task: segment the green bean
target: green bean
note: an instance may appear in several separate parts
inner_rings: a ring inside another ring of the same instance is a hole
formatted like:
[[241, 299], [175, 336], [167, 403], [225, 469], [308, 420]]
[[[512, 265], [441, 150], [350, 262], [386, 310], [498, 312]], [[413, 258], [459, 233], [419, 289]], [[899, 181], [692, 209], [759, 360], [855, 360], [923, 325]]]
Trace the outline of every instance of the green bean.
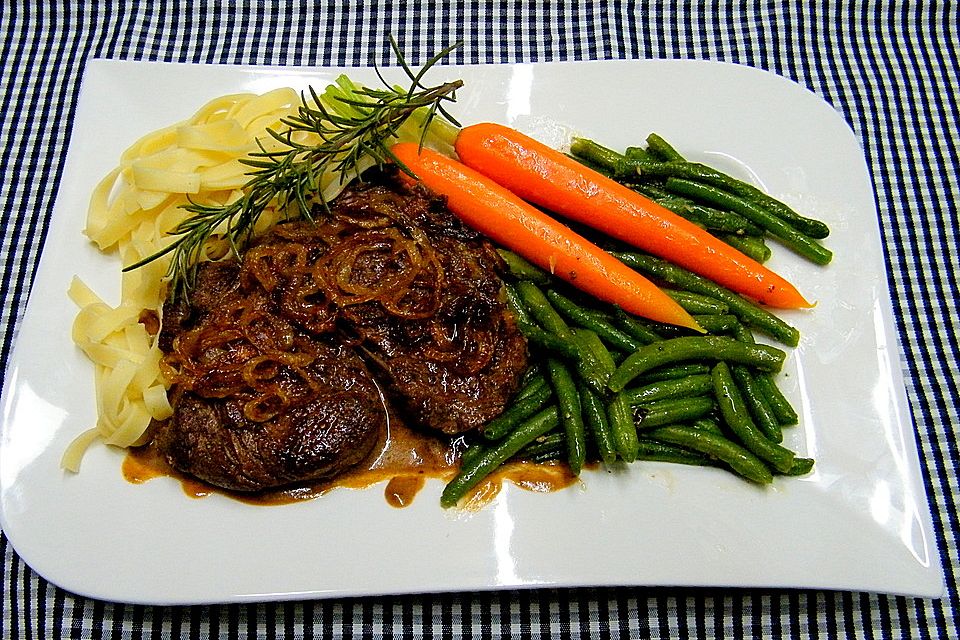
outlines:
[[554, 447], [540, 451], [530, 456], [528, 460], [535, 463], [543, 463], [564, 460], [566, 449], [564, 445], [559, 445]]
[[651, 195], [651, 191], [643, 185], [636, 185], [631, 188], [640, 194], [647, 197], [657, 204], [701, 227], [707, 228], [706, 224], [701, 220], [702, 216], [695, 212], [695, 205], [687, 199], [671, 194], [664, 196], [657, 196]]
[[559, 450], [565, 453], [566, 449], [566, 435], [560, 432], [551, 432], [539, 437], [519, 451], [514, 458], [533, 459], [545, 453], [552, 453]]
[[772, 473], [762, 461], [752, 453], [738, 444], [722, 436], [704, 430], [674, 425], [658, 428], [646, 434], [650, 438], [688, 448], [703, 453], [724, 463], [741, 476], [758, 484], [770, 484], [773, 479]]
[[515, 402], [522, 400], [534, 394], [540, 388], [546, 386], [547, 382], [539, 366], [529, 368], [525, 374], [521, 382], [521, 386], [518, 392], [514, 395], [513, 400]]
[[629, 165], [625, 156], [611, 149], [605, 147], [589, 139], [574, 137], [571, 142], [570, 149], [571, 154], [578, 158], [581, 158], [591, 163], [595, 164], [612, 173], [617, 177], [626, 177], [636, 175], [633, 167]]
[[580, 327], [576, 327], [573, 331], [574, 337], [581, 342], [585, 348], [595, 355], [603, 370], [612, 374], [614, 370], [617, 366], [613, 359], [613, 355], [597, 334], [593, 331]]
[[619, 308], [616, 308], [613, 318], [614, 323], [625, 332], [643, 344], [649, 344], [663, 339], [656, 331], [650, 328], [646, 322], [630, 315], [626, 312]]
[[526, 310], [535, 319], [549, 332], [564, 340], [569, 340], [573, 338], [573, 333], [568, 325], [552, 306], [547, 298], [537, 285], [529, 281], [521, 281], [515, 284], [516, 291]]
[[485, 452], [485, 443], [478, 441], [469, 445], [461, 454], [460, 461], [461, 466], [469, 465]]
[[724, 233], [717, 236], [723, 241], [755, 261], [760, 263], [764, 263], [768, 261], [772, 255], [772, 251], [765, 243], [762, 237], [745, 236], [728, 233]]
[[762, 374], [755, 377], [778, 421], [782, 425], [794, 425], [798, 423], [799, 417], [797, 413], [790, 403], [780, 390], [772, 376], [767, 374]]
[[[651, 176], [657, 178], [685, 178], [715, 186], [758, 205], [766, 209], [809, 237], [821, 240], [829, 235], [829, 228], [821, 221], [801, 215], [787, 205], [754, 186], [703, 164], [683, 161], [679, 153], [657, 135], [654, 145], [646, 150], [636, 147], [629, 147], [626, 154], [621, 154], [585, 138], [575, 138], [571, 145], [571, 154], [578, 159], [601, 168], [619, 179]], [[657, 161], [656, 157], [665, 158], [672, 158], [666, 161]]]
[[792, 467], [795, 455], [793, 452], [769, 440], [755, 425], [745, 405], [726, 362], [720, 362], [714, 366], [712, 373], [717, 401], [724, 420], [727, 425], [745, 447], [760, 458], [770, 463], [777, 471], [786, 472]]
[[815, 460], [808, 458], [798, 458], [800, 457], [794, 459], [794, 463], [790, 470], [784, 473], [784, 475], [793, 476], [801, 476], [811, 472], [815, 464]]
[[632, 354], [621, 363], [610, 379], [608, 385], [614, 392], [621, 391], [632, 380], [641, 374], [661, 365], [690, 360], [725, 360], [750, 365], [766, 371], [778, 371], [781, 367], [786, 355], [782, 350], [766, 345], [749, 345], [731, 338], [722, 336], [685, 336], [646, 345]]
[[503, 289], [506, 305], [514, 315], [518, 322], [523, 322], [532, 325], [536, 323], [528, 312], [518, 292], [515, 287], [506, 283]]
[[738, 322], [733, 328], [732, 334], [735, 339], [750, 344], [754, 344], [756, 341], [752, 333], [748, 327], [741, 322]]
[[728, 314], [710, 314], [704, 315], [698, 314], [693, 316], [702, 329], [711, 334], [732, 333], [736, 324], [740, 324], [738, 320], [735, 316]]
[[548, 332], [536, 325], [518, 291], [514, 286], [508, 285], [504, 287], [507, 305], [513, 313], [519, 329], [524, 336], [529, 342], [546, 350], [551, 353], [560, 355], [571, 361], [579, 362], [581, 356], [575, 345], [566, 340]]
[[655, 159], [648, 152], [645, 148], [637, 146], [629, 146], [624, 150], [624, 155], [627, 159], [634, 160], [654, 161]]
[[607, 408], [607, 413], [610, 426], [613, 433], [617, 451], [622, 459], [627, 463], [635, 461], [639, 450], [637, 431], [631, 407], [624, 393], [615, 393], [609, 402]]
[[583, 157], [579, 157], [569, 152], [564, 154], [565, 156], [594, 171], [609, 178], [616, 180], [618, 179], [614, 173], [607, 168], [602, 166]]
[[499, 440], [505, 436], [522, 422], [541, 410], [551, 398], [553, 394], [552, 389], [545, 379], [541, 379], [541, 383], [527, 396], [515, 402], [499, 415], [484, 426], [481, 434], [488, 440]]
[[520, 331], [529, 342], [541, 348], [550, 353], [558, 355], [572, 362], [577, 363], [581, 362], [581, 355], [576, 346], [572, 343], [544, 330], [538, 326], [523, 320], [517, 317], [517, 325]]
[[756, 425], [767, 438], [774, 442], [782, 442], [783, 437], [779, 422], [766, 400], [763, 392], [758, 386], [754, 377], [748, 368], [742, 365], [736, 365], [731, 368], [732, 376]]
[[701, 418], [713, 411], [716, 405], [712, 398], [704, 396], [699, 397], [671, 398], [638, 405], [634, 408], [641, 417], [636, 423], [638, 429], [648, 429], [660, 426]]
[[555, 358], [548, 358], [547, 366], [551, 382], [560, 412], [560, 421], [567, 438], [567, 459], [572, 472], [577, 476], [580, 472], [586, 459], [586, 435], [579, 395], [572, 374], [562, 362]]
[[702, 222], [701, 217], [695, 213], [695, 205], [690, 200], [674, 195], [653, 197], [648, 195], [642, 187], [638, 186], [633, 189], [643, 195], [647, 195], [653, 201], [674, 213], [706, 228], [706, 225]]
[[719, 188], [685, 179], [669, 178], [665, 187], [670, 191], [737, 212], [764, 229], [798, 254], [819, 265], [828, 264], [832, 258], [832, 252], [811, 237], [799, 231], [784, 220], [753, 202], [729, 193]]
[[698, 204], [691, 200], [666, 191], [654, 185], [640, 183], [630, 185], [631, 189], [641, 194], [674, 213], [712, 232], [720, 232], [742, 236], [761, 236], [765, 230], [736, 212], [722, 210]]
[[444, 488], [440, 501], [443, 507], [454, 506], [464, 495], [498, 467], [516, 454], [525, 446], [540, 436], [559, 426], [559, 412], [556, 406], [550, 406], [524, 422], [506, 438], [492, 445], [481, 455], [471, 460], [469, 464], [462, 464], [458, 473]]
[[702, 430], [719, 435], [723, 436], [723, 431], [720, 425], [713, 419], [709, 417], [704, 417], [693, 421], [690, 425], [691, 428]]
[[579, 354], [574, 346], [567, 341], [541, 328], [530, 314], [527, 307], [514, 286], [506, 285], [504, 289], [507, 306], [513, 314], [518, 328], [528, 341], [550, 352], [559, 354], [569, 359], [579, 360]]
[[740, 237], [761, 237], [764, 233], [764, 229], [747, 218], [733, 211], [723, 210], [696, 204], [691, 209], [689, 215], [698, 221], [707, 229], [714, 232], [730, 234]]
[[624, 351], [631, 352], [640, 347], [643, 343], [635, 338], [616, 327], [600, 315], [577, 304], [569, 298], [554, 290], [547, 290], [546, 295], [548, 300], [560, 314], [564, 316], [570, 321], [594, 332], [615, 348]]
[[637, 377], [636, 382], [643, 384], [650, 383], [662, 380], [669, 380], [683, 378], [690, 376], [705, 374], [709, 374], [711, 370], [710, 366], [702, 363], [687, 363], [683, 364], [663, 366], [647, 372]]
[[729, 305], [722, 301], [706, 295], [680, 290], [668, 289], [664, 289], [664, 292], [681, 306], [685, 310], [689, 313], [701, 315], [706, 314], [726, 314], [729, 310]]
[[572, 342], [580, 354], [580, 359], [576, 366], [576, 370], [579, 377], [598, 393], [604, 393], [610, 376], [617, 366], [610, 353], [595, 334], [591, 331], [579, 327], [574, 329], [574, 337]]
[[614, 252], [615, 256], [629, 266], [649, 276], [656, 277], [682, 289], [716, 298], [726, 303], [730, 311], [746, 324], [759, 329], [789, 346], [797, 346], [799, 342], [799, 331], [771, 313], [731, 291], [714, 283], [708, 279], [654, 257], [636, 253]]
[[811, 238], [822, 239], [829, 235], [829, 228], [821, 221], [800, 215], [788, 206], [759, 189], [710, 167], [698, 163], [682, 162], [645, 162], [639, 159], [630, 159], [629, 165], [642, 176], [669, 177], [684, 178], [710, 184], [721, 188], [726, 191], [761, 205]]
[[585, 422], [597, 448], [598, 453], [601, 459], [605, 464], [610, 465], [616, 461], [617, 455], [617, 448], [612, 429], [610, 425], [604, 404], [600, 396], [585, 385], [578, 385], [578, 390]]
[[699, 452], [679, 446], [644, 438], [640, 438], [637, 460], [652, 461], [699, 466], [715, 466], [714, 461], [709, 457]]
[[684, 162], [685, 159], [678, 151], [659, 135], [655, 133], [650, 133], [646, 139], [648, 147], [648, 154], [659, 158], [665, 161], [675, 161]]
[[510, 274], [519, 280], [528, 280], [542, 286], [550, 285], [552, 279], [549, 274], [512, 251], [497, 248], [497, 252], [501, 257], [506, 265]]
[[538, 377], [542, 377], [543, 372], [539, 362], [531, 362], [524, 372], [520, 382], [520, 388], [523, 389], [534, 383]]
[[632, 189], [677, 214], [683, 216], [690, 213], [696, 205], [692, 200], [666, 191], [660, 186], [645, 182], [642, 182], [629, 185]]
[[599, 378], [604, 383], [597, 391], [603, 393], [607, 382], [617, 366], [612, 355], [595, 332], [585, 328], [578, 327], [573, 330], [575, 340], [580, 348], [581, 353], [589, 354], [594, 364], [595, 369], [599, 374]]
[[699, 396], [712, 391], [713, 385], [711, 375], [703, 374], [654, 382], [640, 387], [623, 390], [631, 406], [670, 398]]

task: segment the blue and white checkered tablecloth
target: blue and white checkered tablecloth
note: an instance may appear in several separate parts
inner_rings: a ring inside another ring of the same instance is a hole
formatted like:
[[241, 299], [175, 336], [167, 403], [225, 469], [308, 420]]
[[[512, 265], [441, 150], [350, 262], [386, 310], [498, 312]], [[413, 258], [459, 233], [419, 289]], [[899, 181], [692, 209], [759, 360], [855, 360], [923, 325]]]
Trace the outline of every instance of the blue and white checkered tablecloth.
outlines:
[[693, 58], [743, 63], [786, 76], [815, 92], [845, 116], [862, 142], [875, 188], [908, 392], [947, 585], [947, 595], [937, 600], [845, 592], [620, 588], [514, 591], [195, 607], [151, 607], [106, 603], [73, 596], [37, 577], [1, 535], [0, 638], [89, 637], [307, 637], [351, 635], [437, 637], [559, 635], [610, 637], [956, 637], [958, 500], [958, 376], [957, 248], [958, 154], [960, 13], [957, 2], [808, 2], [781, 0], [688, 3], [611, 0], [577, 3], [477, 1], [454, 5], [427, 0], [405, 3], [354, 2], [321, 4], [260, 0], [252, 4], [154, 0], [52, 2], [43, 0], [0, 3], [0, 175], [0, 302], [0, 369], [5, 367], [29, 290], [58, 188], [84, 64], [91, 58], [283, 65], [361, 65], [392, 60], [381, 34], [392, 33], [405, 43], [410, 60], [418, 61], [444, 43], [463, 40], [453, 62], [492, 63], [594, 59]]

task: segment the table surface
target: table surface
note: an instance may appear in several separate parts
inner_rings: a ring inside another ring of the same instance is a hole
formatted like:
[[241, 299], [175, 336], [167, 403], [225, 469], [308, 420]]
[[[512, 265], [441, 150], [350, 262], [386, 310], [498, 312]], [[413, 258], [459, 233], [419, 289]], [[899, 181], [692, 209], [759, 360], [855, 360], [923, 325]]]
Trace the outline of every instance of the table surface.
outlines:
[[0, 139], [3, 213], [0, 217], [0, 370], [4, 370], [18, 328], [58, 188], [83, 69], [89, 58], [268, 65], [364, 65], [391, 61], [384, 34], [396, 34], [410, 61], [420, 61], [443, 43], [464, 41], [453, 62], [494, 63], [603, 59], [708, 59], [746, 64], [789, 77], [822, 97], [845, 117], [863, 145], [874, 184], [896, 320], [904, 355], [902, 362], [947, 590], [940, 600], [865, 593], [770, 590], [622, 588], [512, 591], [193, 607], [134, 606], [79, 598], [46, 582], [25, 565], [1, 533], [2, 558], [0, 637], [309, 637], [329, 635], [487, 637], [570, 634], [576, 637], [956, 637], [958, 498], [957, 472], [958, 348], [956, 211], [952, 204], [958, 199], [958, 6], [950, 2], [751, 2], [698, 4], [693, 10], [674, 2], [647, 4], [615, 0], [565, 5], [475, 2], [452, 6], [430, 1], [415, 9], [356, 2], [338, 10], [306, 3], [261, 0], [250, 7], [152, 2], [3, 3], [0, 7], [0, 64], [2, 68]]

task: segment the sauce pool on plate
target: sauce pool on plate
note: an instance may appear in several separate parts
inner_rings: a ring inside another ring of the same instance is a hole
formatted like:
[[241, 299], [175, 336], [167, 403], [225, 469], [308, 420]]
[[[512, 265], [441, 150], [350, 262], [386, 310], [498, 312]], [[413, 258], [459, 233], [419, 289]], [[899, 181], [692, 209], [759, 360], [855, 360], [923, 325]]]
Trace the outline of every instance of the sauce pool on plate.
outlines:
[[[157, 448], [151, 444], [128, 449], [122, 468], [123, 476], [129, 483], [140, 484], [158, 477], [172, 477], [180, 481], [184, 493], [195, 499], [218, 493], [248, 504], [261, 505], [280, 505], [314, 499], [336, 488], [364, 489], [385, 481], [384, 498], [391, 507], [400, 508], [408, 507], [431, 478], [446, 482], [457, 473], [460, 456], [465, 446], [462, 436], [451, 440], [412, 430], [395, 417], [391, 417], [387, 434], [366, 460], [344, 473], [333, 478], [303, 483], [280, 489], [248, 494], [223, 490], [181, 473], [171, 467]], [[505, 465], [483, 481], [465, 497], [462, 504], [467, 510], [478, 510], [498, 496], [504, 481], [509, 481], [524, 489], [539, 492], [557, 491], [571, 485], [577, 480], [565, 464], [514, 462]]]

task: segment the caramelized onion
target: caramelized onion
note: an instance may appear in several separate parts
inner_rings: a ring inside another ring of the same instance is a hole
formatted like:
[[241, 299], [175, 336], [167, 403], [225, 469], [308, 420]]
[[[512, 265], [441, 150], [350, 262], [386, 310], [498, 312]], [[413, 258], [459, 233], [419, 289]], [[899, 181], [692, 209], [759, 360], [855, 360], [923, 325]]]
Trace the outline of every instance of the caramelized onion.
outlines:
[[[378, 299], [385, 295], [398, 289], [406, 289], [421, 272], [423, 259], [421, 253], [413, 241], [400, 235], [396, 228], [383, 231], [368, 231], [356, 234], [333, 249], [319, 265], [331, 274], [336, 288], [332, 293], [340, 305], [351, 305]], [[371, 254], [380, 257], [367, 258]]]
[[[463, 309], [441, 311], [442, 301], [457, 297], [449, 289], [444, 265], [452, 265], [449, 257], [443, 258], [424, 228], [411, 220], [418, 214], [405, 211], [401, 199], [374, 191], [370, 198], [351, 195], [334, 212], [314, 211], [318, 223], [300, 222], [278, 224], [266, 238], [246, 251], [239, 268], [238, 292], [208, 312], [202, 324], [180, 333], [160, 365], [168, 380], [206, 398], [220, 398], [235, 395], [244, 399], [243, 416], [254, 423], [269, 420], [293, 404], [310, 402], [319, 392], [311, 370], [310, 342], [317, 336], [336, 332], [342, 344], [361, 345], [367, 340], [364, 318], [375, 319], [371, 326], [383, 326], [375, 320], [384, 313], [409, 323], [398, 324], [398, 339], [424, 343], [423, 356], [471, 375], [483, 370], [495, 355], [497, 327], [490, 327], [489, 314], [472, 312], [469, 300]], [[344, 333], [341, 318], [352, 328]]]
[[261, 388], [262, 384], [276, 379], [280, 372], [281, 363], [275, 358], [271, 356], [263, 355], [252, 359], [243, 367], [243, 379], [250, 387], [256, 389]]
[[244, 388], [242, 372], [237, 369], [214, 369], [195, 375], [191, 381], [190, 389], [202, 397], [209, 398], [226, 398], [240, 393]]
[[266, 393], [258, 396], [244, 404], [243, 412], [245, 417], [252, 422], [264, 422], [274, 417], [282, 411], [290, 403], [278, 393]]
[[482, 370], [489, 364], [495, 353], [496, 336], [495, 329], [485, 326], [475, 327], [473, 322], [468, 320], [462, 324], [457, 335], [451, 337], [445, 333], [444, 327], [436, 322], [430, 323], [429, 334], [434, 341], [424, 349], [425, 355], [433, 361], [453, 363], [458, 371], [467, 374], [475, 374]]

